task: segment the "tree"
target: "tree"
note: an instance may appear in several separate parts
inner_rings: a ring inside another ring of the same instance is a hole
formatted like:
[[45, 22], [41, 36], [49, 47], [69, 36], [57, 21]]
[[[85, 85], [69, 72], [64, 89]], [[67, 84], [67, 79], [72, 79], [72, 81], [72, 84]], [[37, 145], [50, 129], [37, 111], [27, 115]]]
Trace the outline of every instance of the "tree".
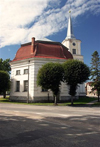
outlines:
[[9, 62], [10, 62], [10, 59], [3, 60], [1, 57], [0, 62], [0, 70], [7, 71], [9, 74], [11, 70]]
[[71, 103], [73, 106], [73, 97], [75, 96], [76, 92], [76, 91], [78, 84], [81, 84], [87, 80], [90, 74], [90, 71], [88, 66], [86, 65], [81, 61], [77, 60], [71, 60], [73, 59], [69, 60], [64, 63], [63, 62], [64, 74], [64, 79], [69, 86], [69, 93], [71, 96]]
[[100, 88], [100, 59], [99, 55], [97, 51], [96, 51], [92, 54], [91, 63], [91, 78], [93, 81], [91, 85], [92, 86], [93, 86], [92, 90], [97, 90], [98, 100], [99, 103]]
[[6, 91], [10, 89], [10, 78], [9, 74], [5, 71], [1, 71], [0, 69], [0, 92], [2, 92], [5, 99], [6, 95]]
[[63, 79], [63, 68], [61, 64], [57, 63], [51, 63], [53, 62], [49, 63], [48, 63], [44, 65], [39, 69], [37, 77], [37, 85], [40, 86], [45, 89], [49, 89], [53, 92], [55, 105], [57, 104], [57, 96], [60, 90], [59, 91], [60, 84], [61, 86], [61, 82]]

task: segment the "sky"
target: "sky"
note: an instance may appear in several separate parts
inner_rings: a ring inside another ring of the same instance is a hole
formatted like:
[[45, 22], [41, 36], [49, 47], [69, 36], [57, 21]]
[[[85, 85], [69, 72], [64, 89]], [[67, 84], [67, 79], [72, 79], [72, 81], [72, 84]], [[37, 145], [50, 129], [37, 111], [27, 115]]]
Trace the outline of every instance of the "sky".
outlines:
[[20, 47], [20, 45], [24, 43], [31, 42], [31, 37], [35, 37], [36, 40], [40, 40], [44, 38], [47, 38], [53, 41], [60, 42], [61, 42], [66, 38], [67, 32], [67, 27], [69, 15], [69, 10], [71, 10], [71, 15], [73, 27], [74, 36], [78, 39], [82, 41], [81, 46], [81, 54], [83, 55], [84, 59], [84, 63], [90, 66], [91, 60], [92, 55], [95, 50], [98, 51], [98, 52], [100, 56], [100, 0], [0, 0], [0, 58], [5, 59], [10, 58], [12, 61], [15, 56], [17, 51]]

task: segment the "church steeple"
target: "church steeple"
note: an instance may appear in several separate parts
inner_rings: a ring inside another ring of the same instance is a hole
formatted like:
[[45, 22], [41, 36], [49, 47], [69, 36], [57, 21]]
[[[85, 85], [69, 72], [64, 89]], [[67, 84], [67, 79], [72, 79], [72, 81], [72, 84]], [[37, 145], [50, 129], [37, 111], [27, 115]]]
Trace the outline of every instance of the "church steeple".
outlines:
[[[71, 18], [71, 14], [69, 14], [68, 24], [67, 31], [67, 35], [65, 39], [63, 40], [62, 44], [68, 48], [68, 49], [72, 54], [74, 59], [77, 59], [83, 61], [83, 56], [81, 54], [81, 40], [76, 39], [73, 32], [72, 23]], [[71, 11], [68, 12], [71, 13]]]
[[[75, 37], [73, 33], [72, 23], [71, 18], [71, 14], [69, 14], [68, 26], [67, 30], [67, 34], [66, 39], [73, 39], [74, 38], [75, 40]], [[72, 11], [68, 12], [71, 13], [71, 12]]]

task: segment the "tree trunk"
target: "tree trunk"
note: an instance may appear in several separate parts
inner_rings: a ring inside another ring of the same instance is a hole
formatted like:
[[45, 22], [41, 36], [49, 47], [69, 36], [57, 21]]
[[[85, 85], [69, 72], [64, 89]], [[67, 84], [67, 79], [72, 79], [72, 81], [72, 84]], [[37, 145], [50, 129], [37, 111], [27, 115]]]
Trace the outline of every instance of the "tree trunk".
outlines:
[[57, 102], [59, 102], [60, 98], [60, 90], [57, 95]]
[[57, 96], [54, 96], [54, 104], [57, 105]]
[[73, 105], [73, 96], [71, 96], [71, 105]]
[[6, 98], [6, 91], [4, 91], [3, 94], [3, 98]]
[[48, 103], [49, 101], [49, 90], [48, 92]]

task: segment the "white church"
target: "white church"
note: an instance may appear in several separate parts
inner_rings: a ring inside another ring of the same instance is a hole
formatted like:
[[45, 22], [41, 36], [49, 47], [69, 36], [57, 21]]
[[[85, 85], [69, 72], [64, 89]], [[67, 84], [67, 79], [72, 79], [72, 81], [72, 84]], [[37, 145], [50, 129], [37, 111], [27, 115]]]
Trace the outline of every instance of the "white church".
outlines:
[[[26, 101], [28, 100], [32, 102], [38, 102], [47, 101], [49, 95], [49, 99], [53, 100], [53, 96], [52, 91], [43, 89], [40, 87], [38, 87], [36, 83], [37, 79], [37, 74], [40, 67], [44, 64], [50, 62], [57, 62], [62, 63], [69, 59], [77, 59], [83, 61], [83, 57], [81, 54], [81, 41], [76, 39], [73, 33], [72, 26], [71, 16], [69, 16], [68, 24], [67, 35], [65, 39], [64, 39], [62, 43], [58, 42], [54, 42], [49, 40], [35, 40], [35, 38], [33, 37], [31, 42], [24, 44], [21, 45], [21, 46], [18, 50], [15, 57], [11, 62], [11, 85], [10, 100], [17, 101]], [[67, 100], [71, 97], [70, 96], [68, 93], [68, 86], [64, 83], [63, 82], [60, 88], [60, 92], [59, 99], [62, 100]], [[85, 85], [83, 84], [82, 84], [78, 87], [76, 96], [81, 96], [86, 95], [85, 89]]]

